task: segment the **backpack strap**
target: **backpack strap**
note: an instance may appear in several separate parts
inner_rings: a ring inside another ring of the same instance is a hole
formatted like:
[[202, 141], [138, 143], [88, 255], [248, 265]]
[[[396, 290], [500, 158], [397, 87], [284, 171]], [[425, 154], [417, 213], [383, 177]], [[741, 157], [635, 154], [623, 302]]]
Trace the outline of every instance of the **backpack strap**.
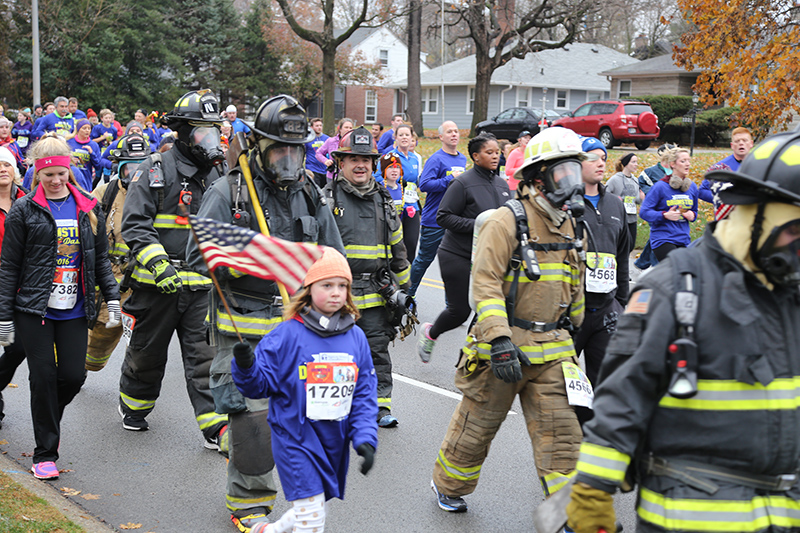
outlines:
[[250, 196], [244, 181], [242, 172], [237, 167], [228, 173], [227, 178], [230, 190], [231, 204], [231, 224], [249, 229], [251, 217], [248, 208], [250, 201]]
[[680, 248], [672, 251], [669, 255], [673, 268], [674, 288], [673, 305], [677, 326], [678, 338], [668, 346], [669, 362], [672, 373], [668, 389], [671, 395], [678, 398], [690, 398], [697, 394], [697, 370], [698, 364], [697, 345], [695, 339], [695, 334], [701, 284], [698, 262], [695, 251], [685, 248]]

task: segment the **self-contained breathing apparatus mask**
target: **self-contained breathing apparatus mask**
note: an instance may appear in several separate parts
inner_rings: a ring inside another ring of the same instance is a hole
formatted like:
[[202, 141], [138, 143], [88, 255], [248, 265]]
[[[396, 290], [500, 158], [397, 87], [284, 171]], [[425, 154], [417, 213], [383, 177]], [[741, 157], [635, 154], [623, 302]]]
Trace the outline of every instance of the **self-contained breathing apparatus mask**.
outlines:
[[401, 289], [397, 289], [387, 268], [382, 268], [372, 274], [371, 279], [372, 284], [376, 287], [377, 292], [383, 297], [386, 302], [386, 308], [389, 320], [392, 327], [397, 328], [401, 341], [415, 330], [415, 326], [420, 323], [417, 317], [416, 304], [414, 298]]
[[221, 164], [224, 160], [225, 156], [221, 146], [220, 133], [219, 127], [215, 125], [210, 125], [206, 122], [193, 122], [189, 121], [180, 125], [178, 132], [179, 147], [183, 148], [190, 159], [201, 166], [216, 165]]
[[554, 207], [571, 211], [573, 217], [577, 218], [583, 215], [585, 208], [583, 197], [584, 187], [582, 176], [582, 169], [580, 161], [576, 159], [563, 159], [543, 168], [542, 180], [544, 185], [544, 195]]
[[754, 255], [754, 260], [760, 267], [769, 280], [776, 285], [787, 287], [795, 287], [800, 286], [800, 219], [796, 219], [774, 228], [761, 247]]
[[305, 145], [295, 145], [280, 143], [267, 139], [259, 139], [258, 144], [258, 149], [261, 166], [268, 178], [280, 187], [285, 187], [297, 181], [304, 175]]

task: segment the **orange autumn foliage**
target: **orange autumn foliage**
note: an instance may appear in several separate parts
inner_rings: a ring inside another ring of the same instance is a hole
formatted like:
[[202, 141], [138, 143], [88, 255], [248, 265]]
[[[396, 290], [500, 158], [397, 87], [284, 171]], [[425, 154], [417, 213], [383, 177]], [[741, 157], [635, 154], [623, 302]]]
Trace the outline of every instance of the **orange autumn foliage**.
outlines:
[[691, 29], [681, 36], [682, 47], [676, 47], [674, 55], [677, 63], [689, 70], [698, 69], [703, 71], [694, 88], [706, 105], [740, 106], [739, 124], [750, 126], [759, 137], [774, 128], [784, 129], [794, 114], [800, 114], [800, 100], [798, 96], [800, 76], [800, 5], [793, 0], [678, 0], [679, 7]]

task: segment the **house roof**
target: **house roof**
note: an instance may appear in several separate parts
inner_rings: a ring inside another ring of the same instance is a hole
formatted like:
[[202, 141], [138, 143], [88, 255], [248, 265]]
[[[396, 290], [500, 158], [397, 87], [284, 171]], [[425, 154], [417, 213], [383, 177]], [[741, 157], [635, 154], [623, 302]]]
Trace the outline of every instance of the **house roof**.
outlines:
[[635, 63], [621, 66], [600, 72], [601, 75], [616, 77], [627, 76], [679, 75], [698, 75], [702, 72], [699, 70], [688, 71], [684, 68], [675, 64], [671, 54], [666, 54]]
[[[380, 27], [376, 28], [370, 27], [358, 27], [344, 43], [354, 48], [357, 46], [371, 35], [381, 29]], [[344, 29], [334, 29], [334, 37], [337, 37], [344, 33]]]
[[[604, 70], [637, 63], [638, 60], [599, 44], [583, 43], [573, 43], [562, 49], [548, 50], [529, 54], [523, 59], [513, 59], [495, 71], [492, 76], [491, 85], [505, 85], [596, 90], [608, 91], [608, 81], [600, 72]], [[443, 84], [451, 86], [474, 85], [476, 77], [475, 55], [469, 56], [421, 73], [421, 86], [439, 86]], [[407, 80], [402, 80], [389, 86], [396, 88], [407, 87]]]

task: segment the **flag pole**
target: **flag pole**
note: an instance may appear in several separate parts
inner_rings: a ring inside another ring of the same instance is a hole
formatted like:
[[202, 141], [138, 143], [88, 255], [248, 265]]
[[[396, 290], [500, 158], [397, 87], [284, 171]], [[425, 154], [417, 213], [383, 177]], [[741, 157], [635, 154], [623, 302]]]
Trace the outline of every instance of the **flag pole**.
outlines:
[[191, 218], [189, 218], [190, 225], [192, 236], [205, 265], [209, 273], [209, 276], [213, 283], [221, 299], [228, 316], [230, 317], [231, 323], [240, 342], [244, 342], [244, 341], [235, 323], [233, 316], [216, 277], [213, 271], [209, 266], [207, 261], [200, 247], [200, 243], [198, 239], [193, 225], [191, 222]]

